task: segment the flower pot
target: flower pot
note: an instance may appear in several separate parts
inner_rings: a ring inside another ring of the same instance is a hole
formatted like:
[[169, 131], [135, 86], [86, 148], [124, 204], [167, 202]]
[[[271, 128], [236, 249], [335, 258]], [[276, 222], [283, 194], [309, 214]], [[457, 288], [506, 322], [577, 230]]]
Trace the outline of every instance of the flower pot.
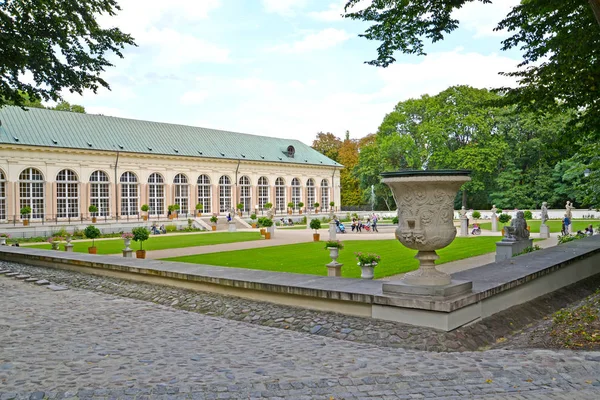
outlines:
[[202, 214], [199, 210], [197, 213], [198, 218], [199, 217], [203, 216], [202, 215]]
[[256, 228], [257, 226], [257, 224], [255, 223], [253, 223], [251, 224], [252, 228]]
[[503, 227], [501, 230], [501, 235], [504, 236], [505, 236], [505, 231]]
[[168, 214], [168, 219], [172, 220], [174, 218], [174, 214], [170, 214], [169, 216]]
[[127, 251], [131, 250], [129, 246], [130, 246], [131, 242], [131, 239], [124, 239], [124, 241], [125, 249], [123, 250]]
[[96, 223], [97, 222], [97, 218], [96, 217], [92, 217], [91, 221], [92, 219], [92, 223]]
[[216, 225], [212, 225], [211, 229], [212, 227], [212, 231], [216, 231], [217, 230], [217, 226]]
[[29, 224], [29, 220], [23, 220], [22, 223], [23, 221], [23, 226], [28, 226]]
[[0, 237], [0, 245], [5, 246], [6, 244], [6, 237]]
[[292, 213], [292, 211], [290, 210], [288, 210], [288, 215], [291, 215]]
[[302, 210], [299, 210], [299, 214], [301, 215], [302, 214]]
[[377, 264], [378, 263], [374, 263], [370, 264], [366, 264], [362, 265], [359, 264], [361, 268], [361, 278], [366, 279], [373, 279], [374, 277], [374, 268]]
[[51, 242], [51, 249], [54, 250], [59, 250], [59, 248], [60, 242], [58, 241], [55, 241]]
[[145, 259], [146, 257], [146, 250], [137, 250], [136, 253], [136, 258], [141, 259]]
[[147, 215], [143, 215], [142, 217], [143, 221], [147, 221], [148, 220], [148, 216]]
[[266, 229], [265, 228], [261, 228], [260, 231], [261, 236], [264, 236], [266, 232]]
[[330, 247], [326, 248], [328, 249], [330, 253], [330, 257], [334, 263], [337, 263], [337, 259], [339, 256], [339, 248], [337, 247]]
[[97, 254], [97, 249], [94, 245], [94, 247], [88, 247], [88, 253], [91, 254]]
[[316, 233], [314, 234], [313, 235], [313, 241], [318, 242], [320, 239], [320, 234]]
[[271, 239], [271, 233], [267, 231], [266, 230], [264, 237], [265, 235], [265, 239]]

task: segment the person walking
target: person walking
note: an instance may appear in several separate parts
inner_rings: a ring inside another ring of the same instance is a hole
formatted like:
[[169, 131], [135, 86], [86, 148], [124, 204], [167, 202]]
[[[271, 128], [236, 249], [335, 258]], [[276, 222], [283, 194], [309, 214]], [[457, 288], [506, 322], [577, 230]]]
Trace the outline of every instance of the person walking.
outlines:
[[377, 217], [374, 213], [372, 216], [372, 231], [374, 232], [378, 232], [377, 225], [378, 218]]
[[563, 219], [562, 222], [562, 228], [561, 233], [563, 236], [568, 234], [569, 232], [570, 219], [569, 218], [567, 214], [565, 214]]

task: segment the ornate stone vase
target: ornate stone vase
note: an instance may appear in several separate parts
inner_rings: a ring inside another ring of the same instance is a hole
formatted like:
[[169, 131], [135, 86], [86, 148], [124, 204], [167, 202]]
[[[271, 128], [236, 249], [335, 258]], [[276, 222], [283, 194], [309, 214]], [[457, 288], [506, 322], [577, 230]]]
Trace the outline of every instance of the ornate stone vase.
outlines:
[[59, 248], [60, 242], [58, 241], [52, 241], [51, 244], [51, 249], [54, 250], [59, 250]]
[[419, 262], [419, 269], [406, 274], [402, 280], [405, 284], [429, 286], [441, 286], [451, 284], [450, 275], [436, 270], [434, 262], [439, 258], [436, 251], [449, 245], [454, 239], [456, 235], [456, 229], [453, 222], [454, 210], [454, 200], [457, 192], [464, 183], [470, 181], [470, 171], [456, 170], [408, 170], [382, 174], [382, 181], [390, 187], [398, 208], [398, 226], [395, 232], [395, 236], [404, 246], [419, 251], [415, 257]]
[[330, 254], [330, 258], [331, 258], [333, 263], [337, 264], [337, 259], [339, 256], [339, 248], [337, 247], [328, 247], [327, 249], [329, 250]]
[[123, 250], [127, 251], [130, 251], [131, 249], [130, 250], [131, 239], [125, 238], [127, 239], [123, 239], [124, 241], [125, 249]]
[[374, 269], [376, 265], [377, 267], [377, 263], [366, 264], [362, 264], [362, 266], [359, 262], [359, 264], [361, 268], [361, 278], [366, 279], [373, 279], [374, 277]]
[[6, 242], [7, 238], [5, 237], [0, 237], [0, 245], [4, 246], [5, 244], [6, 246]]

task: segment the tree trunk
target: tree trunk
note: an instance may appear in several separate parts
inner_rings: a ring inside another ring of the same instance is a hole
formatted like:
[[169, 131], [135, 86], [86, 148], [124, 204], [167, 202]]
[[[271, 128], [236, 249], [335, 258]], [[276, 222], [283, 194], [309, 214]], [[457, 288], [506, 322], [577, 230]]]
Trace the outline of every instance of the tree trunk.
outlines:
[[589, 3], [592, 9], [598, 23], [600, 26], [600, 0], [588, 0]]

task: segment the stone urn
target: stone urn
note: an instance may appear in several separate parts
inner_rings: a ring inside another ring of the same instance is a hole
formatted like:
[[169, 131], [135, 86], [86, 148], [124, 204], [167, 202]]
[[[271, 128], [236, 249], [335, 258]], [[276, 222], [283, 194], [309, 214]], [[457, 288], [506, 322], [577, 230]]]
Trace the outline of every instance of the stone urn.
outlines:
[[357, 264], [360, 266], [361, 270], [361, 278], [366, 279], [373, 279], [374, 277], [374, 269], [376, 265], [377, 267], [377, 263], [373, 262], [375, 263], [365, 264]]
[[50, 242], [51, 244], [51, 249], [54, 250], [59, 250], [60, 241], [54, 241]]
[[404, 246], [419, 251], [415, 257], [419, 262], [419, 269], [406, 274], [401, 280], [403, 284], [415, 286], [441, 286], [450, 285], [451, 281], [450, 275], [439, 271], [435, 268], [435, 261], [439, 258], [436, 251], [449, 245], [454, 239], [456, 235], [456, 229], [453, 222], [454, 212], [454, 200], [459, 189], [466, 182], [470, 181], [470, 171], [458, 170], [407, 170], [395, 172], [382, 173], [382, 181], [390, 187], [398, 208], [398, 226], [395, 232], [395, 236]]
[[338, 264], [337, 259], [339, 256], [339, 248], [337, 247], [327, 247], [330, 253], [330, 258], [331, 258], [333, 263]]
[[6, 244], [6, 242], [7, 238], [5, 237], [0, 237], [0, 245], [5, 246]]
[[124, 251], [130, 251], [133, 249], [130, 249], [131, 239], [127, 238], [125, 238], [124, 240], [123, 238], [125, 247]]

